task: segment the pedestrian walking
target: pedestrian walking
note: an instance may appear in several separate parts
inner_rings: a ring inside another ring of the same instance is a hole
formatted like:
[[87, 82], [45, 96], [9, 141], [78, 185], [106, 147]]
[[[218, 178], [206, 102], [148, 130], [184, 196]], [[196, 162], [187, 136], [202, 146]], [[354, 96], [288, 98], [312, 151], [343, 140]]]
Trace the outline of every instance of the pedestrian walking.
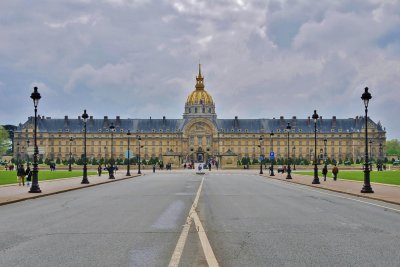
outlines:
[[338, 180], [337, 179], [337, 175], [339, 171], [338, 166], [337, 168], [336, 163], [332, 169], [332, 172], [334, 181]]
[[32, 172], [28, 164], [26, 171], [25, 169], [25, 171], [27, 186], [28, 188], [30, 185], [30, 184], [32, 177]]
[[324, 181], [326, 181], [327, 174], [328, 172], [327, 165], [325, 164], [322, 170], [323, 178], [324, 176]]
[[153, 166], [153, 173], [155, 173], [156, 167], [155, 163]]
[[211, 171], [211, 163], [209, 161], [208, 166], [209, 171]]
[[101, 176], [102, 172], [102, 168], [101, 164], [99, 165], [97, 171], [98, 169], [98, 176]]
[[26, 176], [24, 166], [21, 164], [20, 164], [17, 169], [17, 173], [19, 185], [20, 187], [22, 183], [23, 187], [25, 184], [25, 174]]

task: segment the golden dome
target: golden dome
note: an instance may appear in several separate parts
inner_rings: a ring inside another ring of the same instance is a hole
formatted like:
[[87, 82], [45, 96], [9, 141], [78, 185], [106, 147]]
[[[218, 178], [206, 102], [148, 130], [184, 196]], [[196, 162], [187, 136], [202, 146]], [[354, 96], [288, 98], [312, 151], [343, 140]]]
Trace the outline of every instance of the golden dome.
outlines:
[[207, 105], [213, 104], [213, 100], [212, 98], [204, 88], [204, 78], [201, 74], [201, 66], [199, 63], [199, 74], [196, 78], [196, 88], [188, 97], [186, 103], [190, 105], [198, 104], [202, 104]]

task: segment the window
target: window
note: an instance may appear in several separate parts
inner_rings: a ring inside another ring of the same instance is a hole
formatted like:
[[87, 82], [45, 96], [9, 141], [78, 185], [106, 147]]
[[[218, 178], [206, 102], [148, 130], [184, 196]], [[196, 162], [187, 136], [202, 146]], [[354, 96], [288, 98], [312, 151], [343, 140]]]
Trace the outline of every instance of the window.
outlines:
[[197, 106], [195, 109], [195, 113], [197, 113]]

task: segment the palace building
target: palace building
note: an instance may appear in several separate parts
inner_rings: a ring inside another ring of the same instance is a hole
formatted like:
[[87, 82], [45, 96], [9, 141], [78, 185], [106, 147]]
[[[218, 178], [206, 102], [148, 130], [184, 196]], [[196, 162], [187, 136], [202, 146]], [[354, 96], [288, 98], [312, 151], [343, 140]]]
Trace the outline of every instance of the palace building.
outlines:
[[[160, 118], [136, 119], [110, 118], [106, 116], [100, 119], [90, 116], [87, 120], [87, 159], [126, 159], [128, 149], [128, 131], [130, 131], [130, 145], [131, 157], [135, 158], [140, 151], [141, 159], [159, 158], [165, 163], [177, 164], [190, 161], [205, 162], [210, 159], [218, 160], [223, 167], [234, 166], [244, 157], [259, 159], [261, 153], [267, 157], [272, 149], [275, 153], [275, 159], [287, 158], [289, 153], [290, 158], [314, 160], [314, 122], [312, 118], [283, 117], [268, 119], [242, 119], [238, 117], [227, 119], [217, 119], [216, 107], [212, 97], [205, 88], [200, 64], [195, 87], [187, 98], [182, 119]], [[333, 115], [330, 119], [319, 117], [317, 121], [317, 157], [321, 160], [324, 156], [338, 161], [363, 159], [365, 143], [364, 117], [340, 119]], [[54, 118], [38, 116], [37, 142], [39, 149], [39, 157], [43, 159], [60, 160], [69, 159], [71, 153], [74, 160], [82, 157], [84, 149], [84, 118]], [[14, 157], [24, 159], [33, 154], [34, 117], [29, 117], [25, 123], [19, 125], [14, 134]], [[386, 132], [379, 122], [377, 124], [368, 117], [368, 129], [370, 154], [373, 159], [383, 158]], [[292, 129], [286, 129], [289, 123]]]

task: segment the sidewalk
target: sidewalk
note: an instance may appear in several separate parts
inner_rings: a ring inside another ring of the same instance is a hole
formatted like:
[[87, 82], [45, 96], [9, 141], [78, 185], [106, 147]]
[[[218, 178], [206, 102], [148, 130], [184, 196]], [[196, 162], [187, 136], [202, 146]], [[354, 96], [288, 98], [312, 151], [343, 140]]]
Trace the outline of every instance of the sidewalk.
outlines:
[[298, 174], [299, 173], [293, 174], [292, 172], [292, 179], [286, 180], [286, 174], [279, 174], [275, 173], [275, 176], [263, 175], [265, 177], [273, 179], [280, 180], [293, 183], [305, 185], [312, 187], [324, 189], [336, 192], [349, 194], [355, 196], [378, 200], [394, 204], [400, 205], [400, 186], [392, 185], [388, 185], [376, 183], [371, 183], [371, 186], [374, 192], [375, 193], [362, 193], [360, 192], [363, 186], [363, 182], [357, 181], [345, 180], [341, 180], [339, 176], [336, 182], [331, 178], [327, 178], [327, 181], [324, 181], [322, 175], [319, 179], [321, 184], [312, 184], [313, 176], [309, 176]]
[[115, 179], [108, 179], [108, 173], [104, 173], [100, 176], [96, 175], [88, 176], [89, 184], [81, 184], [82, 176], [73, 178], [67, 178], [51, 180], [41, 181], [39, 176], [39, 186], [42, 192], [43, 193], [30, 193], [28, 192], [30, 188], [25, 183], [25, 186], [18, 186], [18, 184], [6, 185], [0, 186], [0, 206], [3, 205], [17, 202], [41, 197], [68, 191], [75, 190], [92, 186], [128, 179], [139, 176], [136, 172], [131, 172], [132, 176], [126, 176], [126, 171], [120, 171], [115, 175]]

